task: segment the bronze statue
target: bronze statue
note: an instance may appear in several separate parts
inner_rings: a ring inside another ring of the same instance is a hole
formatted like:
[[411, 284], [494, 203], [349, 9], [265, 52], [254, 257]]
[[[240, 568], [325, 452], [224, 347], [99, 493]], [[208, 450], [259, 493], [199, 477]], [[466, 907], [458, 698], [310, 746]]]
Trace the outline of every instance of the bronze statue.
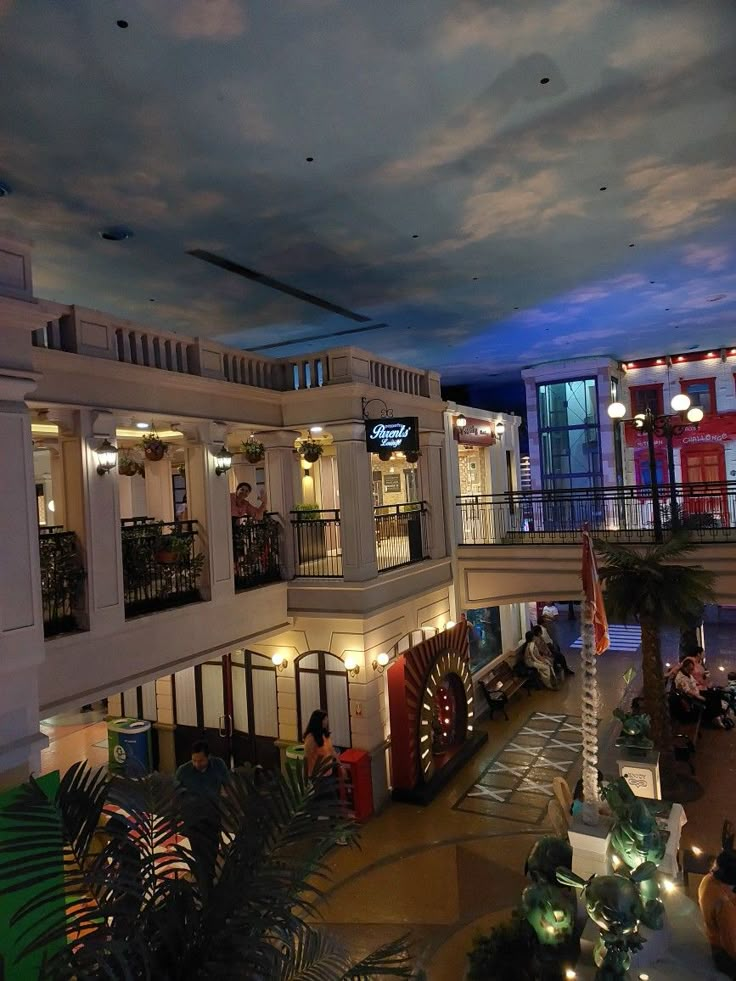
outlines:
[[613, 716], [621, 722], [621, 731], [615, 743], [617, 747], [625, 748], [635, 754], [638, 753], [643, 754], [652, 749], [654, 744], [650, 736], [651, 721], [649, 715], [632, 711], [627, 712], [620, 708], [613, 711]]

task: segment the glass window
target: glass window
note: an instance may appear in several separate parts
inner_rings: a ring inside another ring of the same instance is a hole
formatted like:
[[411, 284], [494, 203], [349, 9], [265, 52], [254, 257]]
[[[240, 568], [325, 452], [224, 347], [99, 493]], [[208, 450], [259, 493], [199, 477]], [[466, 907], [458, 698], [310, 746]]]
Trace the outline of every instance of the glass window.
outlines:
[[[650, 463], [649, 458], [643, 456], [637, 457], [638, 485], [648, 487], [652, 484]], [[666, 466], [665, 459], [657, 454], [656, 459], [656, 475], [657, 485], [660, 486], [666, 482]]]
[[693, 406], [699, 406], [707, 414], [715, 411], [715, 392], [714, 379], [699, 380], [687, 382], [683, 382], [682, 389], [690, 398]]
[[572, 487], [586, 487], [599, 486], [601, 482], [601, 466], [596, 379], [577, 380], [538, 385], [541, 455], [544, 487], [548, 489], [568, 489]]
[[502, 653], [502, 645], [500, 607], [486, 607], [467, 611], [466, 618], [470, 626], [469, 635], [471, 674], [476, 672], [482, 667], [497, 657]]
[[655, 414], [663, 414], [663, 386], [660, 384], [649, 386], [634, 386], [630, 389], [632, 406], [633, 415], [644, 413], [649, 410]]

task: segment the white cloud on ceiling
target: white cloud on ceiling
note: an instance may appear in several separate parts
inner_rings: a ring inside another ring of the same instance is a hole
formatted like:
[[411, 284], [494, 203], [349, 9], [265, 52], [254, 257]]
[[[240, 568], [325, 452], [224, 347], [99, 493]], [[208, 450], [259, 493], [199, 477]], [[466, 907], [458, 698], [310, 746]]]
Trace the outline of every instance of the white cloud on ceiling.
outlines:
[[670, 71], [674, 65], [686, 64], [702, 58], [707, 52], [709, 45], [708, 40], [704, 34], [704, 20], [696, 15], [685, 14], [681, 11], [677, 20], [658, 17], [655, 31], [643, 31], [640, 22], [635, 25], [631, 38], [613, 51], [608, 58], [609, 64], [613, 67], [624, 70], [642, 70], [647, 74], [664, 65]]
[[692, 229], [716, 220], [723, 205], [736, 203], [736, 166], [723, 165], [713, 162], [673, 165], [664, 164], [655, 158], [648, 158], [630, 167], [625, 178], [626, 187], [640, 195], [639, 199], [627, 208], [628, 215], [642, 223], [647, 238], [666, 238], [682, 226]]
[[716, 246], [692, 245], [683, 249], [683, 263], [689, 266], [706, 270], [710, 272], [719, 272], [724, 271], [731, 265], [733, 258], [732, 250], [724, 245]]
[[167, 33], [184, 40], [201, 39], [215, 41], [228, 41], [244, 34], [247, 26], [247, 18], [244, 0], [143, 0], [150, 11], [160, 17], [160, 21]]

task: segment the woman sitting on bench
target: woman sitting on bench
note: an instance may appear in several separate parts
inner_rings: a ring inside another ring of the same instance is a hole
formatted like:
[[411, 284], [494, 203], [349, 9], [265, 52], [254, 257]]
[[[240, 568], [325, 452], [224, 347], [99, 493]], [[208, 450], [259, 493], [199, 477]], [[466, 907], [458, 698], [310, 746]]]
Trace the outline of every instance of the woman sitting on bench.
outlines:
[[545, 687], [552, 690], [556, 690], [560, 687], [553, 668], [552, 659], [542, 655], [536, 643], [535, 637], [532, 631], [527, 631], [525, 635], [524, 662], [527, 667], [535, 670]]
[[715, 727], [723, 729], [733, 728], [733, 722], [725, 716], [724, 709], [720, 693], [713, 689], [705, 689], [701, 691], [693, 675], [695, 665], [693, 659], [688, 657], [684, 659], [675, 678], [675, 689], [679, 694], [684, 695], [696, 705], [702, 706], [704, 720], [712, 722]]

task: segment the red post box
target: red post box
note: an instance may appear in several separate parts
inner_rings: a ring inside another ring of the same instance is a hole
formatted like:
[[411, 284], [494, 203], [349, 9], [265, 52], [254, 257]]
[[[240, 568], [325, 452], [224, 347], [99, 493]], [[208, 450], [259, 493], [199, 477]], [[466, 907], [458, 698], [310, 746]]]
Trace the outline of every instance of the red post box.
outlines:
[[360, 822], [366, 821], [373, 813], [373, 802], [371, 768], [371, 761], [368, 753], [358, 749], [349, 749], [340, 754], [340, 760], [343, 770], [343, 780], [342, 784], [343, 796], [350, 811], [356, 820]]

